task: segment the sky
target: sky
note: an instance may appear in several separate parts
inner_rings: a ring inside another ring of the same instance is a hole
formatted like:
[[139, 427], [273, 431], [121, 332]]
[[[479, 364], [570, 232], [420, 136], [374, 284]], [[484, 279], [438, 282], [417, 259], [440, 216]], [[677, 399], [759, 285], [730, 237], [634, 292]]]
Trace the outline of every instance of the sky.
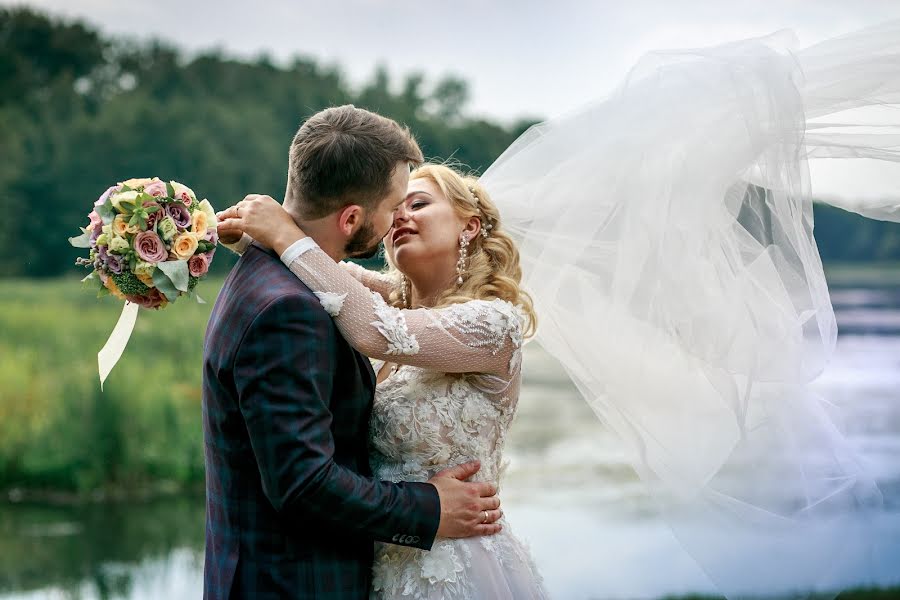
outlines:
[[[301, 55], [340, 66], [350, 81], [358, 85], [372, 76], [376, 65], [385, 65], [396, 79], [419, 70], [432, 82], [444, 75], [456, 75], [470, 83], [471, 100], [467, 112], [508, 123], [521, 117], [546, 118], [561, 114], [610, 92], [642, 54], [655, 49], [697, 47], [768, 34], [787, 27], [795, 32], [801, 47], [884, 20], [900, 18], [900, 0], [560, 0], [541, 2], [534, 0], [457, 0], [453, 2], [418, 0], [334, 0], [325, 3], [300, 0], [257, 0], [253, 3], [224, 0], [31, 0], [24, 3], [57, 15], [84, 19], [107, 34], [162, 38], [192, 52], [218, 47], [230, 55], [251, 58], [266, 53], [277, 61]], [[0, 5], [22, 5], [21, 1], [0, 0]]]

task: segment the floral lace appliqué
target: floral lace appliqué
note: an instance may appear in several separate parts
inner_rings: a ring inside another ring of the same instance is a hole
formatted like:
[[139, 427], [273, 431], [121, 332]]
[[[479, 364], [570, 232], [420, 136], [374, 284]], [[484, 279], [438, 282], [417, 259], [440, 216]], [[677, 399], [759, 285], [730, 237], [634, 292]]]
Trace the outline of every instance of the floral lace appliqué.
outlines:
[[449, 331], [454, 331], [464, 334], [468, 345], [475, 347], [488, 347], [494, 355], [503, 348], [508, 338], [515, 348], [510, 358], [509, 373], [514, 372], [521, 365], [521, 348], [523, 341], [523, 326], [524, 316], [521, 309], [504, 300], [496, 299], [489, 301], [472, 301], [451, 306], [440, 313], [439, 325]]
[[400, 309], [388, 306], [382, 296], [376, 292], [372, 292], [375, 314], [378, 320], [371, 323], [388, 342], [387, 355], [413, 355], [419, 353], [419, 344], [414, 334], [409, 333], [406, 321]]
[[326, 312], [333, 317], [337, 317], [348, 294], [347, 293], [341, 294], [330, 292], [314, 292]]

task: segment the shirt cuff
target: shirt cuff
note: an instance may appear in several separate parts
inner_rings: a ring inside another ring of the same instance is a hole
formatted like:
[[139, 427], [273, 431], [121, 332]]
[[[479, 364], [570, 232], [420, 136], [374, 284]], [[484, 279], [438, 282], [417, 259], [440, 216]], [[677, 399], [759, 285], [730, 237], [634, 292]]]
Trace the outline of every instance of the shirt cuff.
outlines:
[[289, 267], [295, 259], [299, 257], [306, 252], [318, 247], [317, 243], [310, 237], [305, 237], [295, 242], [284, 251], [281, 256], [281, 259], [284, 264]]

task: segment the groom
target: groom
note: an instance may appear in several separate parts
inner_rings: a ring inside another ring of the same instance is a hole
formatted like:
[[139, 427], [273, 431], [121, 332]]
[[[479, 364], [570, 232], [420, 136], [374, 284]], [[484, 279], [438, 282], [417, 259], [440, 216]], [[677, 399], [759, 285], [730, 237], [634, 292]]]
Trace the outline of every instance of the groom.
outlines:
[[[491, 484], [463, 482], [479, 469], [475, 462], [442, 472], [426, 483], [390, 483], [373, 480], [368, 463], [366, 439], [376, 377], [369, 362], [346, 342], [316, 296], [290, 272], [275, 253], [254, 244], [247, 249], [223, 285], [211, 316], [204, 344], [203, 401], [207, 504], [204, 597], [209, 599], [244, 598], [265, 599], [289, 598], [368, 599], [374, 540], [429, 550], [436, 536], [463, 537], [496, 533], [499, 501]], [[408, 131], [391, 120], [349, 105], [318, 112], [301, 126], [291, 145], [288, 190], [284, 205], [312, 239], [335, 259], [372, 254], [391, 224], [393, 209], [405, 199], [410, 165], [422, 163], [422, 153]]]

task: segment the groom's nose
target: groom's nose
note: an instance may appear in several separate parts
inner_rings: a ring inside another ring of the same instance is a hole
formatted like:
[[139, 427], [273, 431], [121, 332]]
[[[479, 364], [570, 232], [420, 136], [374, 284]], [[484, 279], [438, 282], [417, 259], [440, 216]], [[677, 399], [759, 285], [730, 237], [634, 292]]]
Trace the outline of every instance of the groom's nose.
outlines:
[[393, 223], [395, 228], [400, 223], [407, 221], [408, 219], [405, 203], [404, 204], [396, 208], [393, 214]]

